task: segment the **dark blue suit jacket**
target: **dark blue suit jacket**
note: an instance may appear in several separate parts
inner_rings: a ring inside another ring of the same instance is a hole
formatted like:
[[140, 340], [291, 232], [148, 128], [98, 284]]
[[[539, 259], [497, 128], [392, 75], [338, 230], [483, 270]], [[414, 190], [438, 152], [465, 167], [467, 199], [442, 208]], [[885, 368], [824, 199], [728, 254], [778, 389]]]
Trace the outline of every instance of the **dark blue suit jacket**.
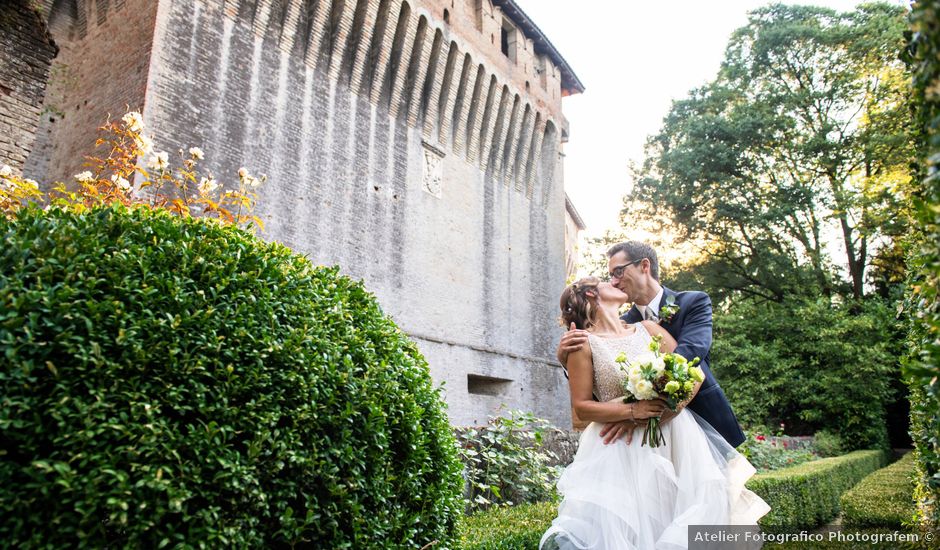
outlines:
[[[705, 374], [705, 378], [697, 394], [688, 407], [705, 420], [735, 448], [745, 441], [745, 436], [723, 391], [709, 369], [709, 353], [712, 342], [712, 308], [710, 299], [706, 293], [694, 291], [684, 292], [676, 292], [664, 287], [660, 307], [667, 303], [668, 296], [672, 296], [679, 309], [671, 319], [663, 319], [660, 314], [660, 325], [675, 338], [678, 344], [675, 352], [689, 360], [699, 357], [701, 366]], [[626, 322], [632, 324], [642, 321], [642, 315], [634, 305], [622, 318]]]

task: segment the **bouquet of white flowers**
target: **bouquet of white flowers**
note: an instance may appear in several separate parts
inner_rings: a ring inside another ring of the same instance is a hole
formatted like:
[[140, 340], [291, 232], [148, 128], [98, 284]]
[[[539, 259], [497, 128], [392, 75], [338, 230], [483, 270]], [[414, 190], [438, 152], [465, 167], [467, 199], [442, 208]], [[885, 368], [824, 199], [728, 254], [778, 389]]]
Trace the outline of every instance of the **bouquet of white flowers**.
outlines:
[[[628, 403], [641, 400], [662, 399], [671, 410], [676, 411], [678, 404], [690, 397], [696, 383], [704, 381], [704, 373], [698, 365], [699, 357], [689, 361], [683, 356], [673, 353], [661, 353], [661, 336], [655, 336], [650, 344], [650, 351], [629, 360], [623, 352], [615, 359], [628, 376], [622, 381], [625, 392], [624, 402]], [[649, 423], [644, 433], [642, 444], [656, 447], [666, 442], [660, 432], [660, 417], [649, 418]]]

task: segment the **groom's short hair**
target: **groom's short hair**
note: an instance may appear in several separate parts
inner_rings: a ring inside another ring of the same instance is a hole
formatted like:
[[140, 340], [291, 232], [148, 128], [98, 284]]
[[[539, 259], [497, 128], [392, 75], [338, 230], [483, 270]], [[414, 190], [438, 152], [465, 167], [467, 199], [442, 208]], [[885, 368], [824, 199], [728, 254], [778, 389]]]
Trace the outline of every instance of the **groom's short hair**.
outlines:
[[634, 261], [644, 258], [649, 259], [651, 276], [657, 281], [659, 281], [659, 268], [657, 255], [655, 249], [647, 243], [636, 241], [629, 241], [616, 244], [609, 249], [606, 254], [608, 258], [620, 252], [624, 252], [628, 260]]

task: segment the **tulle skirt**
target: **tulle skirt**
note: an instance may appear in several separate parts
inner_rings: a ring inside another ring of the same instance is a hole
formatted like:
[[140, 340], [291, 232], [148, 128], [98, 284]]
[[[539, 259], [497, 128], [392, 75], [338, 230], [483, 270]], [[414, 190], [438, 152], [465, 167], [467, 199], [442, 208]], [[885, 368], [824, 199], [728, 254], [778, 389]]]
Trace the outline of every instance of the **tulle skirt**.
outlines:
[[771, 508], [759, 497], [743, 485], [755, 472], [754, 467], [736, 451], [706, 422], [686, 408], [676, 417], [660, 427], [666, 444], [655, 448], [641, 445], [643, 429], [637, 428], [629, 445], [622, 440], [605, 446], [599, 434], [603, 424], [591, 423], [581, 436], [577, 454], [557, 483], [562, 499], [557, 517], [541, 539], [540, 548], [555, 549], [554, 541], [560, 549], [670, 550], [687, 548], [688, 525], [754, 525]]

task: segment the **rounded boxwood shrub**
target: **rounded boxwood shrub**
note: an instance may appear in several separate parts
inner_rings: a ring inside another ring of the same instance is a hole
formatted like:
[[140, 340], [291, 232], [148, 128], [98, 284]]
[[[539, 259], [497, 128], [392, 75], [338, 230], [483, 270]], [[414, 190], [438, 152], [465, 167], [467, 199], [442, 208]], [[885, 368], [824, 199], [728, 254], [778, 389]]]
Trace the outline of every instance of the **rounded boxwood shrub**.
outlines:
[[12, 547], [122, 546], [308, 546], [322, 548], [417, 548], [437, 540], [442, 547], [452, 540], [462, 508], [460, 463], [440, 396], [417, 349], [382, 312], [371, 294], [333, 268], [320, 268], [281, 245], [266, 243], [241, 230], [142, 208], [115, 207], [76, 212], [27, 208], [14, 220], [0, 220], [0, 483], [0, 540]]

